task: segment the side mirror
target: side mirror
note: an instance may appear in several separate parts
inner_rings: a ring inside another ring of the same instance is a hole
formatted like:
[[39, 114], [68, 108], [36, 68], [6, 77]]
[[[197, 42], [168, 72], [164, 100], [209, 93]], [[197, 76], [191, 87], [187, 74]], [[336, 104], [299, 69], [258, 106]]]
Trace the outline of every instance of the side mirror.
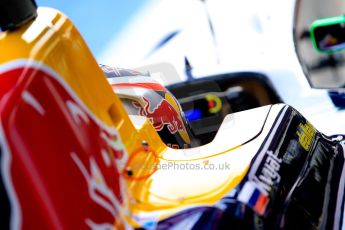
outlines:
[[345, 49], [345, 15], [340, 16], [326, 18], [315, 20], [311, 25], [310, 28], [311, 39], [315, 49], [320, 52], [327, 53], [333, 53]]

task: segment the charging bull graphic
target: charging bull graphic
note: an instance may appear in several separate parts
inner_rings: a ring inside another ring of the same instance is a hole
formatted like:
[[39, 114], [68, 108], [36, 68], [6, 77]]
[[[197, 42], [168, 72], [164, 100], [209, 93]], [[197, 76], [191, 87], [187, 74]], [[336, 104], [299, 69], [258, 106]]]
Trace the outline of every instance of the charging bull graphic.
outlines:
[[151, 112], [150, 109], [150, 102], [147, 98], [143, 97], [143, 99], [146, 103], [145, 107], [144, 108], [137, 102], [133, 102], [133, 106], [139, 109], [139, 115], [148, 117], [149, 118], [152, 124], [157, 131], [161, 131], [163, 129], [164, 125], [167, 125], [168, 130], [173, 134], [174, 134], [178, 131], [183, 131], [184, 127], [181, 119], [179, 115], [173, 106], [165, 99], [163, 99]]
[[11, 95], [5, 100], [1, 100], [0, 113], [1, 120], [0, 127], [0, 229], [37, 229], [37, 224], [43, 229], [124, 229], [127, 225], [124, 214], [127, 207], [127, 188], [121, 176], [122, 170], [128, 160], [128, 154], [121, 140], [120, 134], [116, 128], [109, 126], [97, 118], [74, 93], [73, 89], [66, 85], [54, 71], [40, 63], [30, 62], [31, 67], [26, 62], [18, 61], [0, 66], [0, 86], [7, 86], [0, 89], [0, 95]]

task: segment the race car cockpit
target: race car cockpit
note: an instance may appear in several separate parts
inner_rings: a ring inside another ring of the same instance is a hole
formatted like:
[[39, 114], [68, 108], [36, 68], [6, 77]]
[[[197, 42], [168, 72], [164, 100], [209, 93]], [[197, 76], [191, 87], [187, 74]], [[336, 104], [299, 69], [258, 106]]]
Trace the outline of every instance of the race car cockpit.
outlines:
[[[5, 0], [0, 3], [0, 121], [0, 227], [6, 229], [28, 228], [33, 229], [264, 229], [340, 229], [344, 227], [344, 189], [345, 185], [344, 154], [344, 135], [327, 136], [315, 129], [313, 125], [294, 108], [282, 103], [270, 104], [269, 95], [273, 95], [273, 101], [277, 102], [280, 98], [269, 88], [259, 91], [270, 85], [255, 77], [251, 80], [227, 76], [213, 79], [221, 90], [213, 89], [209, 82], [199, 82], [170, 86], [178, 100], [163, 86], [144, 74], [98, 65], [79, 32], [70, 20], [59, 11], [49, 8], [37, 8], [33, 0]], [[193, 146], [193, 138], [201, 140], [200, 131], [210, 121], [211, 142]], [[187, 97], [183, 92], [190, 88], [193, 93]], [[212, 90], [206, 92], [201, 86], [210, 86]], [[255, 97], [255, 92], [261, 92], [259, 97]], [[232, 110], [240, 112], [225, 114]], [[187, 127], [190, 120], [192, 128]]]
[[[226, 115], [271, 104], [281, 103], [282, 101], [265, 75], [253, 72], [243, 72], [216, 75], [169, 85], [165, 88], [150, 76], [151, 72], [148, 69], [145, 74], [132, 70], [125, 70], [104, 65], [100, 65], [117, 95], [119, 96], [127, 111], [131, 115], [139, 115], [148, 117], [164, 142], [169, 146], [175, 148], [183, 148], [194, 147], [209, 143], [213, 140], [221, 125]], [[156, 69], [154, 74], [158, 74]], [[176, 125], [180, 123], [180, 128]]]

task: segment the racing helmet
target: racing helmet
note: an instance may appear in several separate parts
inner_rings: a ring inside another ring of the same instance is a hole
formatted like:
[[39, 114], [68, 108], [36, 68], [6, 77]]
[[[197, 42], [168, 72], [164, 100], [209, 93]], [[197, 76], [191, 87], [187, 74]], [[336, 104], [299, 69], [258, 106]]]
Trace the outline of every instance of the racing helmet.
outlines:
[[189, 124], [184, 114], [178, 101], [165, 87], [146, 74], [136, 71], [112, 67], [105, 65], [100, 65], [114, 91], [119, 97], [129, 115], [135, 115], [144, 116], [148, 118], [155, 129], [158, 133], [164, 143], [169, 147], [177, 149], [191, 147], [192, 135]]

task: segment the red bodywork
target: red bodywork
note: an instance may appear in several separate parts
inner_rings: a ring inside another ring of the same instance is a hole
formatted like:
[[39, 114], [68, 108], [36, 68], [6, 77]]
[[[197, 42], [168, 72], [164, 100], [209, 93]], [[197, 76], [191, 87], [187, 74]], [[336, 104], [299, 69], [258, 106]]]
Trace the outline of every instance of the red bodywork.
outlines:
[[120, 137], [116, 129], [108, 127], [94, 116], [64, 83], [60, 81], [58, 76], [47, 68], [18, 66], [0, 70], [0, 109], [1, 125], [0, 129], [1, 161], [1, 173], [0, 182], [5, 185], [2, 192], [6, 194], [10, 217], [8, 225], [14, 228], [36, 228], [40, 222], [40, 229], [95, 229], [100, 227], [108, 229], [115, 227], [122, 228], [124, 222], [120, 211], [124, 205], [126, 189], [120, 175], [121, 160], [126, 156], [125, 149], [114, 146], [120, 146]]

